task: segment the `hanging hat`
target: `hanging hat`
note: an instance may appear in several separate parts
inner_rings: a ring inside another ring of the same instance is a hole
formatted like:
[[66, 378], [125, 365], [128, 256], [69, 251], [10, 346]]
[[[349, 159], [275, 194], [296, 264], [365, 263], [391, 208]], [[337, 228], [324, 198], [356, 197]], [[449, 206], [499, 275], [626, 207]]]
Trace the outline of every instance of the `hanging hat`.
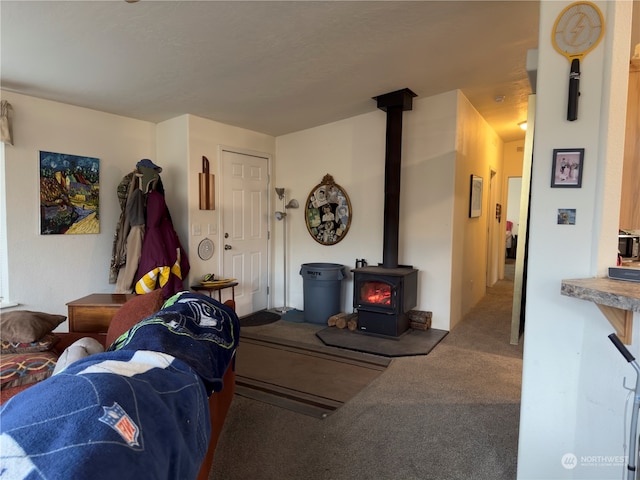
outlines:
[[162, 172], [162, 168], [156, 165], [149, 159], [141, 159], [136, 165], [137, 168], [144, 167], [151, 168], [157, 171], [157, 173], [161, 173]]

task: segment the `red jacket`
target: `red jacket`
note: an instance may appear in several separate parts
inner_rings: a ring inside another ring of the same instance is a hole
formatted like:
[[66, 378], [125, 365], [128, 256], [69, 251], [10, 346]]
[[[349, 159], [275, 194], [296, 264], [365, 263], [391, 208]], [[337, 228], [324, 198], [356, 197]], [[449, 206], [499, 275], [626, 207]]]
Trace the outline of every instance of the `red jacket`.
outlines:
[[190, 268], [187, 256], [173, 227], [163, 194], [156, 191], [150, 191], [147, 196], [147, 216], [145, 234], [136, 277], [135, 292], [141, 295], [162, 287], [164, 299], [184, 290], [183, 281], [189, 272]]

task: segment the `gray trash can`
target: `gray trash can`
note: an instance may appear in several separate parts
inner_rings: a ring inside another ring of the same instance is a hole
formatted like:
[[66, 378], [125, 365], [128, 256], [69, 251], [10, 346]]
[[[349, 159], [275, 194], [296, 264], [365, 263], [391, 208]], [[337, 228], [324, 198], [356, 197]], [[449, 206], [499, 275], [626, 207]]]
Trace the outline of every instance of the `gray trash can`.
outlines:
[[345, 275], [343, 271], [344, 265], [329, 263], [306, 263], [301, 265], [300, 273], [303, 277], [304, 315], [305, 322], [320, 324], [326, 324], [329, 317], [341, 311], [341, 282]]

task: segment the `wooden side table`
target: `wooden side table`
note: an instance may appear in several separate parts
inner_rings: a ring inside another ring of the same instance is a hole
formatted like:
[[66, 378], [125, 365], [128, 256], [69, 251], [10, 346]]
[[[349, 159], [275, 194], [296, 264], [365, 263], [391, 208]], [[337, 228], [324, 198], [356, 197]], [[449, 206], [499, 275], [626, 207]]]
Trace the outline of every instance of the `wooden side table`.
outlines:
[[206, 292], [211, 297], [214, 291], [218, 291], [218, 301], [222, 302], [221, 297], [221, 291], [227, 288], [232, 288], [232, 298], [235, 303], [235, 291], [234, 287], [238, 285], [238, 282], [230, 282], [224, 284], [213, 286], [209, 286], [197, 285], [191, 286], [191, 289], [197, 292], [202, 292], [200, 291]]
[[73, 301], [66, 304], [68, 308], [69, 332], [93, 333], [106, 333], [113, 316], [126, 301], [137, 296], [134, 294], [92, 294], [87, 296]]

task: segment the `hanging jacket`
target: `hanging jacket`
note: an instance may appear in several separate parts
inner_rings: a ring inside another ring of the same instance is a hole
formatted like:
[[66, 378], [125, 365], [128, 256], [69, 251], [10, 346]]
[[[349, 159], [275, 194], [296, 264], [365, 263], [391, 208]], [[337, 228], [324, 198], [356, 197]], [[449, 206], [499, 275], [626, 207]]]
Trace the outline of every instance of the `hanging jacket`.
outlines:
[[[129, 231], [126, 242], [126, 254], [124, 258], [126, 262], [118, 272], [115, 293], [132, 293], [134, 290], [134, 282], [138, 267], [143, 243], [145, 227], [145, 197], [140, 188], [135, 188], [128, 196], [126, 208], [127, 217], [129, 224]], [[138, 180], [136, 177], [136, 184]]]
[[135, 172], [131, 172], [123, 177], [117, 188], [116, 192], [121, 209], [121, 211], [114, 235], [110, 265], [109, 276], [109, 284], [116, 284], [119, 271], [126, 262], [126, 242], [130, 227], [126, 207], [128, 198], [131, 193], [137, 186], [134, 175]]
[[188, 274], [190, 267], [187, 256], [180, 243], [171, 221], [164, 197], [160, 192], [152, 191], [147, 194], [147, 203], [146, 228], [136, 278], [135, 290], [138, 295], [148, 293], [161, 287], [165, 299], [183, 290], [183, 280]]

